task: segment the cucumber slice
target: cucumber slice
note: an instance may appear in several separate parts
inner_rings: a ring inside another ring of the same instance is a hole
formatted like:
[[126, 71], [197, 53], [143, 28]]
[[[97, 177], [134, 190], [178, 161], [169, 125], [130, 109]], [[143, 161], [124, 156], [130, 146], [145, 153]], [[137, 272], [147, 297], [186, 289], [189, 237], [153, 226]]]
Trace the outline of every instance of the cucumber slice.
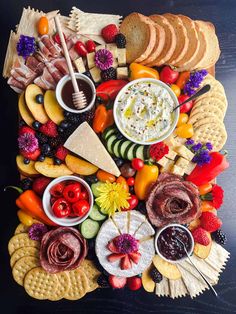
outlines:
[[96, 204], [94, 204], [92, 209], [89, 215], [89, 216], [92, 220], [99, 221], [104, 221], [102, 220], [106, 219], [107, 216], [102, 214], [99, 209], [98, 205]]
[[144, 155], [144, 160], [148, 160], [150, 158], [149, 151], [149, 146], [144, 146], [144, 153], [143, 151]]
[[137, 146], [137, 144], [133, 144], [130, 148], [127, 154], [127, 159], [129, 160], [133, 160], [131, 159], [135, 158], [134, 151]]
[[139, 158], [143, 160], [144, 160], [144, 146], [142, 145], [140, 145], [136, 151], [135, 156], [137, 157], [135, 158]]
[[119, 151], [118, 147], [120, 146], [120, 142], [121, 144], [123, 140], [121, 139], [122, 140], [118, 140], [114, 146], [113, 150], [114, 154], [116, 157], [120, 157]]
[[124, 154], [126, 149], [130, 144], [131, 142], [128, 140], [123, 140], [123, 141], [119, 146], [118, 148], [120, 157], [124, 159], [125, 158]]
[[104, 131], [103, 136], [103, 137], [106, 141], [111, 134], [115, 134], [116, 133], [116, 129], [112, 128], [108, 128]]
[[108, 211], [107, 211], [104, 209], [100, 207], [99, 208], [100, 213], [104, 215], [108, 215]]
[[114, 140], [111, 146], [111, 152], [114, 156], [114, 148], [116, 144], [121, 140], [116, 138], [116, 140]]
[[107, 148], [110, 154], [111, 153], [112, 154], [113, 153], [112, 150], [112, 146], [114, 141], [116, 140], [116, 136], [115, 135], [111, 135], [111, 137], [110, 135], [107, 141]]
[[94, 238], [97, 234], [100, 228], [100, 226], [98, 222], [93, 220], [89, 218], [82, 222], [81, 227], [81, 233], [86, 239], [90, 239]]
[[100, 181], [96, 183], [93, 183], [91, 186], [91, 187], [93, 194], [95, 197], [99, 197], [100, 196], [100, 192], [98, 190], [99, 186], [100, 188], [104, 183]]
[[127, 159], [128, 159], [128, 153], [130, 149], [134, 144], [135, 143], [130, 142], [128, 146], [126, 148], [123, 155], [125, 156], [122, 158]]

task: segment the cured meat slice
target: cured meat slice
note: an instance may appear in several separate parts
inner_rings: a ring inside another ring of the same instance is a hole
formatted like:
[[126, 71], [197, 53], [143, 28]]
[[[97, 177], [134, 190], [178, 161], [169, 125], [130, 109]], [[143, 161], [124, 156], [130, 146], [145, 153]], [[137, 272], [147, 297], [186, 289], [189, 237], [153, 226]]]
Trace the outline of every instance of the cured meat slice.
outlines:
[[54, 59], [55, 58], [59, 56], [61, 52], [61, 48], [51, 40], [51, 38], [47, 35], [42, 35], [40, 39], [41, 41], [44, 45], [49, 51], [50, 53], [50, 57], [51, 55]]
[[56, 82], [58, 82], [63, 76], [63, 75], [55, 66], [55, 65], [50, 62], [46, 61], [48, 62], [45, 62], [45, 64], [49, 72], [55, 81]]
[[79, 55], [75, 49], [74, 46], [77, 41], [78, 41], [77, 37], [72, 35], [68, 38], [67, 38], [66, 42], [68, 50], [69, 50], [69, 54], [72, 61], [76, 60], [79, 56]]
[[36, 73], [26, 65], [24, 63], [17, 59], [14, 63], [12, 68], [11, 73], [15, 71], [16, 72], [22, 77], [26, 78], [27, 79], [31, 79], [29, 78], [35, 77]]
[[57, 58], [51, 61], [51, 62], [61, 73], [65, 75], [69, 73], [68, 67], [66, 61], [66, 59], [64, 58]]
[[13, 77], [11, 76], [10, 76], [7, 82], [13, 90], [17, 92], [17, 93], [21, 93], [24, 89], [24, 85]]
[[50, 51], [40, 39], [38, 42], [38, 44], [39, 48], [44, 57], [48, 59], [49, 57], [50, 55], [51, 57], [51, 53]]
[[39, 77], [34, 80], [34, 83], [40, 87], [47, 90], [48, 89], [55, 89], [56, 87], [56, 83], [53, 78], [52, 76], [46, 67], [45, 67], [43, 71], [43, 74]]
[[39, 75], [42, 73], [45, 66], [43, 62], [38, 60], [37, 58], [33, 56], [29, 56], [26, 61], [26, 64], [28, 67]]

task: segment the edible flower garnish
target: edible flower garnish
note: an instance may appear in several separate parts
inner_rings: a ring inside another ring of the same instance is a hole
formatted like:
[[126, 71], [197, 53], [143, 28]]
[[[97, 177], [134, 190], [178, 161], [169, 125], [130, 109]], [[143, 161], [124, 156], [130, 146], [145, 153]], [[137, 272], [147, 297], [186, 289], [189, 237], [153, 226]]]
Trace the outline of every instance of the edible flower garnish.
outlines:
[[193, 162], [199, 164], [197, 165], [201, 166], [210, 162], [211, 161], [211, 157], [209, 153], [212, 149], [213, 148], [211, 143], [209, 142], [205, 144], [197, 143], [194, 142], [194, 140], [190, 139], [188, 140], [187, 140], [185, 144], [187, 147], [187, 148], [191, 150], [195, 155], [192, 160]]
[[168, 154], [169, 150], [168, 144], [167, 146], [164, 142], [160, 142], [155, 144], [154, 144], [150, 146], [150, 148], [149, 153], [151, 158], [156, 161], [160, 160], [163, 157], [167, 154]]
[[25, 152], [27, 153], [31, 153], [38, 149], [38, 140], [33, 134], [29, 133], [24, 133], [18, 137], [18, 145], [20, 150]]
[[210, 202], [213, 207], [217, 209], [223, 204], [224, 195], [224, 191], [219, 185], [215, 184], [214, 186], [213, 184], [212, 190], [208, 193], [204, 195], [201, 195], [201, 200], [212, 201]]
[[129, 204], [127, 200], [129, 199], [130, 195], [126, 190], [124, 190], [122, 185], [118, 183], [113, 183], [107, 182], [98, 187], [97, 189], [100, 194], [99, 197], [96, 198], [96, 202], [103, 210], [105, 212], [110, 216], [114, 214], [117, 210], [120, 211], [122, 207], [123, 208], [128, 208]]
[[138, 250], [138, 242], [132, 235], [128, 234], [122, 234], [114, 239], [114, 243], [116, 247], [119, 252], [119, 253], [123, 253], [128, 254], [134, 252]]
[[186, 94], [190, 96], [194, 94], [195, 94], [197, 88], [199, 88], [206, 75], [208, 74], [207, 70], [203, 69], [204, 70], [197, 71], [193, 73], [190, 74], [190, 77], [186, 84], [185, 83], [184, 90], [184, 94]]
[[42, 238], [45, 233], [49, 231], [48, 230], [47, 226], [41, 223], [36, 223], [32, 225], [29, 230], [28, 234], [30, 238], [31, 239], [37, 241], [41, 241]]
[[35, 38], [33, 37], [22, 35], [20, 35], [20, 38], [18, 42], [17, 43], [17, 51], [18, 55], [24, 57], [24, 59], [31, 55], [35, 52], [36, 46]]
[[98, 68], [102, 70], [106, 70], [110, 68], [112, 66], [113, 62], [113, 56], [111, 52], [109, 50], [105, 49], [99, 49], [95, 54], [95, 63]]

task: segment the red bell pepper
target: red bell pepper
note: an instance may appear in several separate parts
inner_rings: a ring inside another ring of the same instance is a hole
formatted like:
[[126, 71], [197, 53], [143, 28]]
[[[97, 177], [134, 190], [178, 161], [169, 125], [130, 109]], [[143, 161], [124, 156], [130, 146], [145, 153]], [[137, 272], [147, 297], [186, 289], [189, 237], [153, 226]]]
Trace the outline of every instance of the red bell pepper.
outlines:
[[187, 176], [186, 180], [191, 182], [198, 186], [205, 184], [216, 178], [219, 174], [229, 167], [229, 163], [226, 158], [226, 156], [218, 152], [212, 152], [211, 154], [210, 152], [211, 159], [210, 163], [199, 166], [197, 165], [191, 173], [191, 174]]
[[104, 82], [99, 85], [96, 90], [97, 96], [103, 99], [103, 101], [105, 101], [114, 100], [117, 95], [122, 88], [129, 82], [125, 80], [110, 80], [105, 82]]

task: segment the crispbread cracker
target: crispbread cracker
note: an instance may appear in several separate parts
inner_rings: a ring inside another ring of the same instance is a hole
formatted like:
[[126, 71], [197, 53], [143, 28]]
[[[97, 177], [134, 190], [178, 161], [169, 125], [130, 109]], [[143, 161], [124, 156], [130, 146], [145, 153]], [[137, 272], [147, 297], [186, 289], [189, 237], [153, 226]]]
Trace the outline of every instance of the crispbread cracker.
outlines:
[[161, 296], [169, 296], [170, 292], [169, 291], [169, 283], [167, 278], [165, 277], [164, 276], [161, 282], [156, 284], [155, 293], [156, 295], [160, 297]]
[[198, 113], [197, 113], [193, 115], [190, 114], [190, 119], [189, 117], [188, 123], [193, 124], [193, 126], [196, 122], [206, 118], [212, 118], [216, 117], [216, 119], [221, 120], [216, 114], [212, 112], [213, 113], [209, 112], [200, 112]]
[[23, 233], [27, 233], [29, 229], [29, 227], [21, 223], [20, 223], [15, 230], [14, 234], [16, 235], [17, 234]]
[[39, 258], [39, 252], [38, 248], [32, 247], [24, 247], [17, 249], [12, 255], [10, 260], [10, 264], [12, 268], [16, 262], [23, 257], [27, 256], [36, 257], [34, 258]]
[[57, 301], [63, 298], [66, 293], [67, 293], [70, 288], [70, 278], [68, 272], [64, 271], [64, 272], [57, 273], [56, 275], [58, 279], [58, 285], [54, 292], [55, 293], [52, 293], [48, 299], [51, 301]]
[[10, 255], [11, 255], [18, 249], [22, 247], [30, 246], [33, 247], [39, 248], [40, 244], [40, 242], [39, 241], [35, 241], [30, 239], [27, 233], [19, 233], [21, 234], [14, 235], [10, 240], [8, 244], [8, 250]]
[[193, 108], [194, 110], [199, 107], [206, 104], [210, 107], [214, 106], [215, 107], [219, 108], [222, 112], [223, 116], [224, 116], [227, 109], [227, 103], [217, 98], [213, 97], [207, 97], [206, 95], [206, 97], [196, 101]]
[[214, 241], [212, 241], [212, 245], [211, 250], [209, 255], [205, 260], [205, 262], [209, 264], [212, 267], [219, 272], [220, 272], [223, 270], [226, 263], [230, 256], [230, 253], [221, 246]]
[[226, 142], [227, 138], [227, 133], [226, 131], [223, 123], [221, 124], [213, 123], [209, 123], [200, 126], [196, 129], [192, 139], [198, 142], [204, 143], [211, 142], [213, 146], [213, 151], [219, 151], [222, 149]]
[[224, 115], [221, 110], [217, 107], [215, 106], [211, 106], [211, 107], [206, 103], [196, 108], [193, 108], [190, 115], [190, 119], [191, 121], [191, 117], [197, 114], [202, 113], [209, 113], [211, 115], [217, 116], [219, 120], [223, 121]]
[[195, 129], [202, 125], [214, 122], [214, 123], [221, 124], [222, 124], [222, 121], [220, 120], [215, 116], [214, 117], [210, 117], [202, 119], [201, 119], [197, 121], [193, 124], [193, 128]]
[[86, 275], [83, 271], [78, 268], [77, 269], [70, 271], [69, 270], [69, 275], [71, 284], [69, 289], [65, 295], [64, 296], [65, 299], [72, 300], [76, 300], [81, 298], [88, 292], [89, 288], [89, 281]]
[[80, 266], [80, 270], [82, 270], [86, 275], [88, 279], [89, 283], [89, 290], [87, 291], [92, 291], [98, 288], [97, 279], [100, 274], [100, 273], [96, 267], [93, 261], [86, 259], [85, 259]]
[[186, 296], [188, 293], [188, 292], [184, 283], [182, 279], [181, 278], [177, 280], [169, 280], [170, 296], [173, 299]]
[[37, 267], [32, 269], [26, 274], [24, 281], [24, 287], [27, 293], [32, 297], [39, 300], [48, 299], [52, 297], [54, 295], [58, 285], [58, 278], [56, 274], [52, 274], [48, 273], [41, 267]]
[[13, 277], [14, 279], [18, 284], [23, 286], [24, 278], [28, 271], [29, 271], [33, 268], [38, 267], [40, 264], [39, 259], [35, 257], [30, 256], [26, 256], [21, 258], [15, 263], [15, 264], [12, 270]]

